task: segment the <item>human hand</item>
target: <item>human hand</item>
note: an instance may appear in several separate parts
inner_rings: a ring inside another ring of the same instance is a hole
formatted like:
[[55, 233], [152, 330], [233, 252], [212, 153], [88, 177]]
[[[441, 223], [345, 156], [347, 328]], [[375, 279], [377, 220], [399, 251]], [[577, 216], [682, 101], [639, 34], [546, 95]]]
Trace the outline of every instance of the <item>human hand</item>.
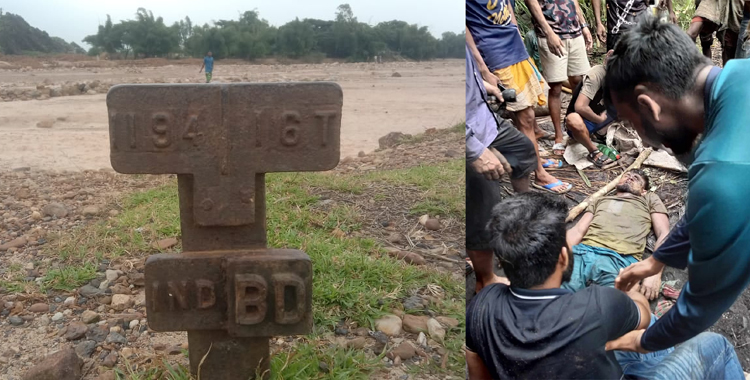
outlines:
[[606, 30], [604, 26], [600, 21], [598, 24], [597, 22], [596, 33], [598, 38], [602, 43], [606, 42]]
[[492, 284], [497, 283], [501, 283], [510, 286], [510, 281], [505, 277], [500, 277], [493, 273], [492, 276], [484, 281], [481, 281], [478, 277], [475, 290], [477, 294], [483, 288]]
[[615, 281], [615, 288], [627, 292], [635, 285], [639, 283], [643, 279], [655, 275], [663, 270], [665, 265], [655, 259], [652, 256], [647, 259], [629, 266], [627, 268], [621, 269]]
[[481, 73], [482, 77], [485, 82], [489, 83], [490, 87], [498, 88], [499, 80], [496, 76], [489, 71], [488, 70]]
[[487, 180], [499, 180], [500, 178], [506, 171], [498, 157], [488, 149], [485, 149], [478, 159], [477, 159], [471, 163], [472, 168], [478, 173], [484, 175]]
[[640, 288], [640, 293], [644, 295], [649, 301], [656, 299], [658, 297], [661, 287], [661, 273], [658, 273], [655, 275], [645, 278]]
[[678, 20], [676, 14], [675, 15], [674, 11], [671, 11], [669, 15], [670, 20], [673, 24], [678, 25]]
[[496, 97], [498, 103], [503, 103], [504, 101], [503, 96], [502, 98], [502, 93], [497, 85], [493, 85], [487, 81], [483, 80], [483, 82], [485, 89], [488, 94]]
[[554, 54], [559, 57], [564, 57], [564, 51], [562, 41], [559, 36], [557, 36], [554, 32], [550, 32], [547, 36], [547, 44], [550, 51]]
[[599, 116], [599, 120], [595, 122], [599, 123], [602, 123], [606, 121], [607, 119], [607, 112], [605, 109]]
[[640, 344], [641, 338], [645, 331], [645, 328], [640, 330], [635, 330], [628, 333], [617, 339], [610, 341], [605, 344], [605, 350], [609, 351], [614, 350], [633, 352], [636, 352], [644, 354], [649, 352], [642, 348]]
[[582, 31], [583, 31], [583, 35], [586, 46], [586, 51], [591, 51], [591, 50], [593, 46], [593, 40], [590, 31], [588, 27], [584, 27]]

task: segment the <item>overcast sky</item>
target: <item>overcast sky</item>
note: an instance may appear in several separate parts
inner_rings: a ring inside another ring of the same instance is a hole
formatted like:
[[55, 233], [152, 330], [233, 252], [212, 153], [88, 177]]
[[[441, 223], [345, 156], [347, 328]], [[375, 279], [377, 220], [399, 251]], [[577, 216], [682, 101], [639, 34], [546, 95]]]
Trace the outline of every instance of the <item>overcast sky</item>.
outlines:
[[348, 2], [359, 21], [374, 25], [382, 21], [400, 20], [426, 27], [438, 38], [445, 30], [457, 33], [463, 31], [465, 2], [458, 0], [407, 1], [399, 0], [306, 0], [267, 0], [263, 1], [219, 0], [150, 0], [146, 1], [114, 0], [3, 0], [0, 5], [3, 11], [20, 15], [30, 24], [55, 36], [83, 45], [82, 40], [85, 36], [96, 33], [98, 25], [106, 20], [107, 14], [111, 15], [113, 22], [133, 18], [138, 8], [143, 7], [152, 11], [156, 17], [162, 16], [167, 26], [189, 15], [195, 26], [223, 19], [237, 19], [241, 12], [255, 9], [272, 25], [279, 26], [297, 17], [330, 20], [334, 19], [337, 6]]

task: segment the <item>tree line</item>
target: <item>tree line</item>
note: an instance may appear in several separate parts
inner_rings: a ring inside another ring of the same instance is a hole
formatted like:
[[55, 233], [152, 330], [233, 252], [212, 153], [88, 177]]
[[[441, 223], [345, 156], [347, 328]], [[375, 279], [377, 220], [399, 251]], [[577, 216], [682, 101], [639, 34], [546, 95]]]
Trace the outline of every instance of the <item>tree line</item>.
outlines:
[[380, 23], [374, 26], [357, 21], [349, 4], [342, 4], [337, 9], [334, 20], [296, 19], [278, 27], [270, 25], [256, 10], [243, 12], [237, 20], [219, 20], [210, 25], [193, 25], [189, 17], [174, 23], [170, 26], [166, 25], [162, 17], [155, 17], [151, 11], [139, 7], [134, 20], [124, 20], [114, 24], [108, 15], [104, 25], [100, 25], [96, 34], [87, 36], [83, 41], [93, 46], [88, 53], [93, 56], [105, 53], [114, 58], [189, 57], [202, 57], [208, 50], [217, 58], [237, 58], [251, 60], [272, 56], [297, 59], [304, 58], [320, 59], [331, 58], [354, 61], [366, 61], [376, 55], [387, 58], [402, 57], [414, 60], [427, 60], [437, 58], [463, 58], [465, 35], [445, 31], [440, 38], [435, 38], [427, 28], [397, 20]]

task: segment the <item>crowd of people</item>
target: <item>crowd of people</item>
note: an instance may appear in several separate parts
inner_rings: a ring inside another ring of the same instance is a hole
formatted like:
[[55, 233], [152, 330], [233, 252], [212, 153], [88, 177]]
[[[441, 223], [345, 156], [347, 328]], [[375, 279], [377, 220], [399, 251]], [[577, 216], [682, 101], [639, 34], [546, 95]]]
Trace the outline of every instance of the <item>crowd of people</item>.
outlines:
[[[750, 284], [750, 258], [743, 252], [750, 243], [750, 204], [741, 198], [750, 184], [750, 151], [744, 147], [750, 132], [745, 126], [750, 117], [750, 61], [746, 59], [750, 52], [747, 29], [750, 18], [750, 0], [701, 0], [688, 33], [676, 26], [671, 1], [665, 1], [666, 17], [651, 14], [649, 0], [606, 0], [607, 27], [600, 20], [601, 2], [593, 1], [596, 27], [593, 35], [576, 0], [525, 0], [535, 28], [524, 41], [517, 25], [514, 0], [466, 0], [466, 160], [467, 205], [466, 249], [477, 283], [466, 307], [466, 360], [470, 379], [579, 379], [588, 378], [703, 379], [745, 379], [733, 345], [723, 336], [706, 332]], [[636, 169], [623, 174], [613, 194], [593, 201], [573, 227], [566, 228], [567, 207], [560, 197], [574, 187], [551, 174], [565, 163], [541, 154], [537, 139], [554, 138], [553, 157], [565, 151], [563, 132], [589, 150], [588, 159], [599, 169], [613, 162], [594, 142], [599, 132], [618, 119], [628, 122], [647, 146], [668, 149], [688, 166], [689, 191], [684, 216], [671, 230], [666, 207], [651, 189], [648, 174]], [[675, 306], [657, 318], [648, 304], [661, 292], [664, 266], [687, 269], [688, 281], [678, 293]], [[503, 103], [503, 89], [515, 90], [515, 101], [504, 102], [512, 121], [503, 119], [487, 105], [491, 95]], [[555, 134], [549, 137], [536, 123], [534, 107], [548, 106]], [[595, 37], [607, 45], [605, 63], [591, 67], [588, 55]], [[724, 68], [715, 67], [710, 58], [710, 38], [719, 30]], [[498, 181], [507, 174], [516, 195], [503, 199]], [[572, 88], [572, 98], [564, 116], [561, 108], [562, 85]], [[652, 231], [656, 238], [653, 254], [644, 258], [647, 237]], [[507, 278], [495, 275], [493, 257], [497, 257]], [[695, 44], [700, 35], [702, 51]]]

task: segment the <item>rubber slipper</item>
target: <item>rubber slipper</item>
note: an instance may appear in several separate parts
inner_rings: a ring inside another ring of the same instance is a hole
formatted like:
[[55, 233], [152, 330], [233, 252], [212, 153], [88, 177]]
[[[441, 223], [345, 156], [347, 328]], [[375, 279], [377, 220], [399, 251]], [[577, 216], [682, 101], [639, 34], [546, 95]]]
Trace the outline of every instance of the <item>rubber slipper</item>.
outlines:
[[553, 170], [557, 169], [561, 169], [562, 168], [564, 164], [563, 164], [562, 160], [551, 159], [546, 159], [542, 166], [545, 169]]
[[594, 151], [587, 155], [587, 159], [595, 165], [596, 167], [601, 168], [607, 165], [615, 162], [611, 158], [604, 154], [598, 151]]
[[659, 301], [655, 309], [654, 314], [659, 318], [660, 318], [670, 310], [674, 304], [674, 302], [669, 300], [661, 300], [663, 301]]
[[667, 298], [674, 299], [678, 299], [680, 294], [680, 290], [677, 290], [672, 287], [668, 285], [664, 285], [666, 286], [663, 286], [662, 291], [663, 295]]
[[566, 185], [561, 181], [559, 180], [555, 182], [547, 185], [539, 185], [534, 182], [531, 183], [534, 188], [554, 194], [560, 195], [568, 193], [572, 189], [573, 185], [572, 184], [568, 184], [563, 192], [559, 192], [551, 189], [556, 187]]

